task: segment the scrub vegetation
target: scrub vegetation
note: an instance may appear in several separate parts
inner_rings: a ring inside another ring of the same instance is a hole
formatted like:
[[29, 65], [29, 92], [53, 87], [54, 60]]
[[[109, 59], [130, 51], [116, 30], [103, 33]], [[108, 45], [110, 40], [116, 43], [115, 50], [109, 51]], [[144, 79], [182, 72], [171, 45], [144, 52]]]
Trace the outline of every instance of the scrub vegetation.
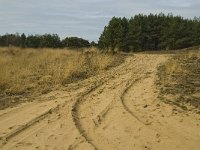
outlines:
[[16, 101], [12, 99], [17, 96], [17, 97], [44, 94], [54, 89], [58, 89], [65, 86], [67, 84], [81, 80], [85, 79], [94, 75], [96, 75], [106, 70], [110, 67], [118, 65], [122, 61], [122, 57], [118, 55], [113, 56], [109, 54], [100, 53], [96, 49], [92, 48], [84, 50], [85, 49], [76, 51], [68, 49], [22, 49], [14, 47], [9, 47], [7, 48], [0, 48], [0, 99], [1, 107], [4, 107], [12, 102], [15, 103]]
[[199, 96], [200, 90], [200, 53], [199, 48], [197, 48], [193, 50], [186, 50], [186, 51], [179, 54], [177, 54], [172, 58], [165, 64], [161, 65], [159, 68], [159, 73], [158, 84], [160, 88], [160, 99], [165, 102], [168, 103], [175, 105], [179, 107], [183, 110], [196, 111], [194, 112], [200, 113], [200, 98], [199, 100], [200, 94]]

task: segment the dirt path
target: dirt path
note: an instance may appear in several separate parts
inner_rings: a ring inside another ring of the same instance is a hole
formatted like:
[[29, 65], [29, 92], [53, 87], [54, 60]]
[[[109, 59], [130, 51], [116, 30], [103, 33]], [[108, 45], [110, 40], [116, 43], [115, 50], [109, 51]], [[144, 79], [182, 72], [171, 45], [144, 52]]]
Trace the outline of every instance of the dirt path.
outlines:
[[168, 56], [156, 54], [138, 54], [133, 56], [129, 56], [125, 62], [121, 65], [108, 71], [108, 72], [69, 86], [65, 91], [55, 92], [50, 96], [54, 100], [48, 101], [25, 104], [9, 110], [0, 111], [0, 134], [1, 140], [0, 149], [14, 149], [18, 150], [37, 149], [57, 149], [88, 150], [92, 149], [103, 150], [151, 150], [199, 150], [200, 144], [200, 116], [190, 113], [185, 114], [180, 112], [175, 107], [163, 103], [157, 98], [158, 94], [154, 82], [156, 79], [157, 66], [167, 60]]

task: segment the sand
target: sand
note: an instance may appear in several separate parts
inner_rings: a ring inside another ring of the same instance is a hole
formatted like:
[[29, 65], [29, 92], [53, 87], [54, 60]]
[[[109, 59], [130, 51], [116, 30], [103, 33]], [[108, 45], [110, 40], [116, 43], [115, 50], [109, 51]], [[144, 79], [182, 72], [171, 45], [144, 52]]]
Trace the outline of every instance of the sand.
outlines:
[[122, 64], [103, 73], [80, 82], [72, 84], [60, 91], [55, 91], [40, 97], [43, 101], [40, 100], [19, 105], [13, 108], [10, 108], [0, 111], [0, 149], [5, 150], [9, 149], [18, 150], [30, 150], [34, 149], [41, 150], [94, 150], [92, 149], [101, 150], [200, 150], [200, 116], [191, 112], [183, 112], [174, 106], [163, 103], [158, 97], [159, 92], [155, 82], [157, 78], [157, 67], [169, 59], [171, 55], [155, 54], [135, 54], [127, 57], [126, 61]]

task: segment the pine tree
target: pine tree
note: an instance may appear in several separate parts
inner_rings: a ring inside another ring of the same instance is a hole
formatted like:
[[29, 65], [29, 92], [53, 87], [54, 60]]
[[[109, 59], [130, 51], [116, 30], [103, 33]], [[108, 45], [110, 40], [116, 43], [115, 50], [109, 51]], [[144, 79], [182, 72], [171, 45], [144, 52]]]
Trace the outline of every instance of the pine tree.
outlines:
[[21, 35], [20, 47], [25, 48], [26, 47], [25, 43], [26, 41], [26, 37], [24, 33], [22, 34]]

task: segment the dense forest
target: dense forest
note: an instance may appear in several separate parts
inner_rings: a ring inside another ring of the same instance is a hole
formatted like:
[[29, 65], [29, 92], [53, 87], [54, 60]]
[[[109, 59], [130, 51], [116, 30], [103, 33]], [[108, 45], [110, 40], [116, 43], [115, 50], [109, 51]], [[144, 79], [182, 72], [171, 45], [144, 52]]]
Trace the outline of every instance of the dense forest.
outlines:
[[119, 50], [128, 52], [129, 51], [156, 50], [169, 50], [185, 48], [193, 46], [200, 45], [200, 18], [188, 19], [184, 19], [179, 16], [174, 16], [171, 14], [165, 15], [161, 13], [157, 15], [152, 14], [148, 15], [139, 14], [129, 19], [125, 18], [121, 18], [113, 17], [105, 28], [99, 39], [98, 45], [100, 49], [113, 51], [115, 50]]
[[6, 34], [2, 36], [0, 36], [0, 46], [8, 46], [12, 45], [13, 46], [25, 48], [25, 47], [32, 48], [64, 48], [62, 47], [76, 48], [89, 47], [90, 45], [89, 41], [86, 40], [81, 38], [75, 37], [67, 37], [61, 41], [60, 38], [57, 34], [53, 34], [35, 35], [30, 35], [26, 37], [26, 35], [24, 34], [18, 35], [20, 34]]

